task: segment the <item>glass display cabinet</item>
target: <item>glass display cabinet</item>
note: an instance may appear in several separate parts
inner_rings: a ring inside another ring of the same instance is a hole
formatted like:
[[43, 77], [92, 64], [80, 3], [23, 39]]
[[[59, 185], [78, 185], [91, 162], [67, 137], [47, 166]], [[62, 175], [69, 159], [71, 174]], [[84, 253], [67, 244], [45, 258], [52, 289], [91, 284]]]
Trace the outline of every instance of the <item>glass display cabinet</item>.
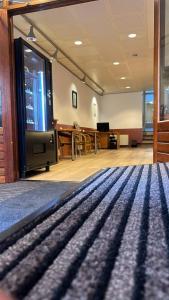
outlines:
[[49, 60], [39, 52], [23, 40], [20, 38], [15, 40], [15, 54], [16, 76], [16, 87], [17, 105], [18, 127], [19, 144], [20, 174], [21, 177], [25, 177], [27, 171], [45, 167], [48, 171], [50, 165], [56, 163], [55, 134], [53, 127], [52, 79], [51, 70], [51, 64]]

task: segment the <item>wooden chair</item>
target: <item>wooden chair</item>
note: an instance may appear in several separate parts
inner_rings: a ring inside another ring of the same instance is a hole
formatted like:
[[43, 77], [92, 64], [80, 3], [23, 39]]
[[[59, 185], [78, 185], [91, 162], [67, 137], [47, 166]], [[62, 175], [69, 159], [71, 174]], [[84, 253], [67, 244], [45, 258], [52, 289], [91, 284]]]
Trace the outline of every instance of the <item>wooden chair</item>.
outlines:
[[[74, 141], [74, 147], [75, 157], [77, 158], [78, 154], [80, 157], [82, 154], [86, 154], [90, 152], [92, 148], [91, 138], [90, 135], [86, 134], [83, 134], [80, 130], [79, 132], [75, 134]], [[58, 137], [58, 147], [60, 151], [60, 156], [63, 157], [69, 156], [71, 155], [71, 151], [72, 143], [71, 134], [68, 132], [59, 132]]]
[[77, 147], [77, 150], [80, 154], [81, 156], [81, 153], [86, 154], [90, 152], [91, 152], [92, 146], [92, 140], [90, 135], [81, 131], [80, 125], [76, 122], [74, 122], [73, 125], [76, 130], [79, 131], [77, 135], [76, 136], [76, 141], [75, 143]]
[[86, 154], [91, 152], [92, 148], [92, 142], [91, 137], [90, 135], [86, 133], [82, 133], [81, 135], [82, 137], [82, 141], [83, 153]]

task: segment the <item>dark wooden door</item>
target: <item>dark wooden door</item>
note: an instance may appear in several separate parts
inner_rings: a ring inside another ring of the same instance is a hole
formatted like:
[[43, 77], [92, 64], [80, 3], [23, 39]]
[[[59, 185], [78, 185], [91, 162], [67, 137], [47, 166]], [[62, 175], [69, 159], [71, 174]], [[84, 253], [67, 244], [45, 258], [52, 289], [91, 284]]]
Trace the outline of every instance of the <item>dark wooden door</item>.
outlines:
[[155, 97], [154, 120], [154, 162], [165, 162], [169, 161], [169, 0], [155, 0], [155, 42], [154, 49], [155, 47], [154, 58], [154, 83]]

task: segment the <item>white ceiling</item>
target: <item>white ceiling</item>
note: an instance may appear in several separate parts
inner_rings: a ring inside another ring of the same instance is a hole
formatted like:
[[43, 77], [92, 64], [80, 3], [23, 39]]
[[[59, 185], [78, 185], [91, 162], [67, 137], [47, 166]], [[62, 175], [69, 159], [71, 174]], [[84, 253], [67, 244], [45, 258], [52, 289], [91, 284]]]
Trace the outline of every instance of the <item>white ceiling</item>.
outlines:
[[[40, 28], [85, 71], [90, 76], [100, 85], [102, 86], [106, 93], [126, 92], [126, 86], [131, 86], [130, 91], [136, 91], [145, 90], [153, 87], [153, 68], [154, 16], [154, 0], [99, 0], [97, 1], [50, 10], [28, 14], [26, 15]], [[29, 30], [29, 25], [19, 15], [14, 18], [14, 23], [27, 34]], [[43, 37], [38, 35], [38, 43], [51, 53], [54, 53], [54, 49]], [[134, 39], [129, 39], [127, 34], [135, 32], [138, 36]], [[69, 62], [64, 57], [60, 55], [59, 60], [69, 66]], [[80, 40], [84, 43], [80, 46], [74, 46], [74, 40]], [[114, 66], [112, 61], [119, 61], [120, 65]], [[127, 80], [121, 80], [121, 76], [125, 76]], [[133, 58], [133, 54], [139, 55]]]

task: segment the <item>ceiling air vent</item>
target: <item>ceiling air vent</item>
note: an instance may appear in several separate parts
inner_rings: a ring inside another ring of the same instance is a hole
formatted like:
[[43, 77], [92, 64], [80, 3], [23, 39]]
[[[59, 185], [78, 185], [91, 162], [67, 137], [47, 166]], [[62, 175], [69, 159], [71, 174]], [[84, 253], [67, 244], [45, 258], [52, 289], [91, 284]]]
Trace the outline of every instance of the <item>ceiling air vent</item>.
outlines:
[[135, 53], [131, 55], [134, 57], [138, 57], [138, 55], [139, 54]]

